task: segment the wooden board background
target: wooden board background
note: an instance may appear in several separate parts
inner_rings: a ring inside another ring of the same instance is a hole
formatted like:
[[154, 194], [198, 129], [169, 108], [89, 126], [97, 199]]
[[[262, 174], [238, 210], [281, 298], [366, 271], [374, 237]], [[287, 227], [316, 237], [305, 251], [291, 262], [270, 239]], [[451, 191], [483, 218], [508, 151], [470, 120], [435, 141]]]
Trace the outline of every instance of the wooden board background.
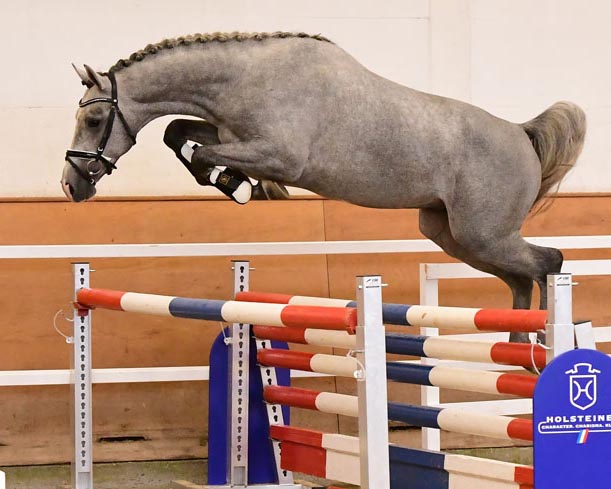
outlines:
[[[0, 202], [0, 244], [146, 243], [344, 240], [423, 238], [418, 231], [416, 210], [371, 210], [320, 198], [277, 202], [254, 202], [242, 207], [222, 200], [128, 201], [100, 201], [77, 205], [63, 202]], [[203, 382], [180, 383], [95, 385], [94, 392], [95, 461], [165, 459], [203, 457], [207, 452], [207, 385]], [[70, 348], [53, 329], [52, 320], [57, 309], [70, 310], [72, 277], [68, 260], [0, 260], [1, 310], [0, 370], [69, 368]], [[418, 267], [421, 262], [451, 261], [441, 253], [367, 255], [279, 257], [253, 257], [252, 289], [309, 295], [354, 297], [354, 277], [360, 274], [381, 273], [390, 286], [383, 292], [388, 302], [418, 303]], [[96, 311], [94, 317], [93, 351], [95, 368], [207, 365], [209, 346], [219, 331], [220, 324]], [[3, 388], [0, 400], [0, 465], [65, 462], [70, 460], [69, 388], [65, 386]], [[228, 299], [232, 289], [229, 260], [248, 257], [208, 258], [107, 259], [92, 261], [94, 286], [183, 296]], [[560, 196], [549, 210], [528, 220], [525, 235], [611, 235], [611, 196]], [[441, 283], [441, 300], [444, 305], [509, 307], [510, 295], [503, 285], [491, 280], [463, 280]], [[594, 319], [596, 324], [611, 324], [611, 314], [608, 304], [609, 278], [582, 278], [575, 292], [575, 317]], [[353, 420], [295, 410], [294, 424], [354, 434], [356, 426]], [[319, 379], [297, 382], [321, 390], [353, 391], [351, 382]], [[398, 401], [417, 402], [420, 393], [412, 386], [392, 386], [389, 396]], [[444, 436], [445, 446], [474, 446], [483, 443], [470, 437]], [[610, 250], [567, 252], [567, 258], [610, 258]], [[417, 430], [395, 429], [393, 439], [410, 444], [417, 443]], [[446, 390], [442, 400], [461, 400], [474, 397]], [[60, 324], [67, 333], [71, 325], [60, 320]]]

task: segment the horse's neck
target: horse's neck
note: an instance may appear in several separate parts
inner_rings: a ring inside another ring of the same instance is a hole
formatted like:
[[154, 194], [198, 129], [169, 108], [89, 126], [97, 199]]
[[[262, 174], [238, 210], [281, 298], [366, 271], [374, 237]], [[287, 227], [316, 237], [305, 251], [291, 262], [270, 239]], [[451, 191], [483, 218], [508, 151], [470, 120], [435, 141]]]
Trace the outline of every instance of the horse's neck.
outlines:
[[217, 96], [223, 92], [223, 88], [236, 76], [241, 72], [238, 57], [228, 55], [227, 49], [211, 44], [211, 46], [186, 48], [179, 47], [162, 51], [116, 72], [120, 102], [124, 106], [123, 111], [133, 115], [133, 124], [137, 131], [156, 118], [171, 114], [196, 116], [214, 122], [213, 107]]

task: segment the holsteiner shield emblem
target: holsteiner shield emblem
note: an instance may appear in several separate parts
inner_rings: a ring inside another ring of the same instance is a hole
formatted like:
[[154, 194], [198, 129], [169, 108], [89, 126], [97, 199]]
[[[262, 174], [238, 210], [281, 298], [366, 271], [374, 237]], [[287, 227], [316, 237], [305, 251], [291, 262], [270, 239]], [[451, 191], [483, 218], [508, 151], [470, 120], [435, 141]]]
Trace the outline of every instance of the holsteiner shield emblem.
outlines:
[[594, 369], [590, 363], [576, 363], [573, 368], [564, 373], [569, 374], [570, 392], [570, 404], [581, 410], [586, 410], [596, 404], [597, 400], [597, 375], [601, 370]]

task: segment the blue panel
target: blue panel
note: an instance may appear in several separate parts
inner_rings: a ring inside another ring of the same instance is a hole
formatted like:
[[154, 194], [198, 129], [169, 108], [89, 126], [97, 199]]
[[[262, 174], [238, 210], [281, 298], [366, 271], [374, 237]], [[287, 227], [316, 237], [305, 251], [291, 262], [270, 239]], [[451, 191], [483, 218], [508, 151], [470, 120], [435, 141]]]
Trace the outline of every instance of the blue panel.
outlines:
[[222, 321], [224, 320], [221, 314], [221, 310], [226, 301], [216, 300], [188, 299], [189, 298], [174, 298], [169, 305], [169, 309], [172, 316], [185, 318], [198, 319], [217, 321]]
[[550, 363], [539, 378], [535, 390], [533, 414], [535, 430], [534, 448], [535, 488], [540, 489], [567, 489], [571, 488], [608, 489], [611, 484], [611, 359], [605, 354], [592, 350], [574, 350], [561, 355]]
[[[210, 356], [209, 409], [209, 434], [208, 485], [227, 485], [227, 463], [230, 437], [229, 430], [229, 408], [228, 403], [229, 395], [228, 388], [230, 384], [228, 371], [230, 350], [224, 343], [224, 335], [219, 335], [213, 344]], [[278, 483], [272, 446], [270, 441], [267, 411], [262, 396], [262, 381], [255, 354], [250, 356], [249, 397], [249, 463], [248, 480], [249, 484], [273, 484]], [[285, 369], [277, 369], [278, 385], [290, 386], [290, 372]], [[284, 422], [289, 425], [289, 407], [283, 407]], [[288, 349], [286, 343], [272, 342], [273, 348]], [[256, 343], [251, 339], [251, 352], [256, 352]], [[229, 331], [225, 329], [225, 335], [229, 335]]]
[[389, 420], [401, 422], [416, 426], [435, 428], [440, 428], [437, 421], [438, 415], [441, 410], [440, 408], [424, 407], [390, 402], [392, 403], [388, 403], [388, 414]]
[[353, 308], [357, 308], [358, 307], [358, 303], [355, 301], [351, 301], [347, 303], [345, 307]]
[[[224, 485], [228, 482], [226, 473], [228, 449], [228, 398], [227, 387], [229, 383], [228, 374], [228, 349], [224, 342], [224, 336], [219, 334], [212, 345], [210, 356], [209, 385], [209, 417], [208, 450], [209, 454], [208, 463], [208, 485]], [[224, 334], [229, 335], [227, 328]]]
[[399, 325], [409, 325], [406, 318], [406, 313], [410, 307], [409, 305], [393, 304], [383, 304], [383, 319], [384, 323], [388, 324]]
[[424, 467], [440, 469], [444, 469], [445, 463], [445, 453], [440, 452], [402, 447], [391, 445], [390, 448], [391, 461], [398, 462], [407, 463]]
[[391, 445], [389, 448], [390, 464], [391, 489], [449, 489], [449, 474], [443, 469], [444, 465], [445, 455], [441, 453], [399, 447]]
[[387, 353], [400, 354], [422, 357], [426, 357], [424, 350], [424, 344], [427, 338], [426, 336], [420, 336], [405, 334], [388, 333], [386, 336], [386, 349]]
[[431, 386], [429, 378], [430, 371], [432, 370], [433, 366], [422, 365], [393, 362], [387, 362], [387, 379], [393, 381], [398, 382], [411, 383], [421, 385], [426, 385]]

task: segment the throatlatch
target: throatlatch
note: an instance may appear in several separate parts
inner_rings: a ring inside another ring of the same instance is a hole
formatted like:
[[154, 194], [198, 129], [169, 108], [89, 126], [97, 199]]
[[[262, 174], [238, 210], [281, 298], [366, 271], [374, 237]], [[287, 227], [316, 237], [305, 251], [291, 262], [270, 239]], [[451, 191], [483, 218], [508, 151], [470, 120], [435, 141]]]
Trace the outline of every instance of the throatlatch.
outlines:
[[[213, 167], [207, 177], [212, 185], [234, 201], [239, 204], [246, 204], [251, 199], [252, 193], [252, 185], [248, 177], [243, 173], [235, 169], [219, 167]], [[191, 163], [194, 151], [201, 145], [191, 142], [187, 142], [181, 147], [180, 154], [176, 155], [192, 173]]]

